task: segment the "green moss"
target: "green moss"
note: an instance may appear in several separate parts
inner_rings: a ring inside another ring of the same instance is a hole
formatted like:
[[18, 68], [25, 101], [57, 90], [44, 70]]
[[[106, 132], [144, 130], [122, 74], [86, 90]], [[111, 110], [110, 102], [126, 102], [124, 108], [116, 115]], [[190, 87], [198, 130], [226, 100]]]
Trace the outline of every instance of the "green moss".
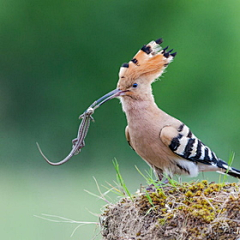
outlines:
[[[141, 231], [136, 232], [135, 237], [138, 236], [142, 239], [152, 239], [153, 235], [149, 235], [148, 231], [156, 231], [156, 239], [176, 239], [181, 233], [182, 239], [225, 239], [237, 239], [240, 235], [239, 231], [240, 227], [240, 201], [239, 184], [234, 183], [226, 184], [210, 183], [205, 180], [200, 182], [184, 183], [173, 186], [169, 185], [161, 186], [160, 190], [152, 187], [145, 193], [141, 193], [139, 196], [135, 196], [133, 202], [126, 198], [125, 201], [121, 201], [122, 204], [131, 204], [136, 214], [133, 220], [131, 214], [127, 216], [126, 221], [132, 221], [128, 224], [133, 224], [133, 221], [139, 221], [133, 226], [137, 225]], [[106, 215], [116, 216], [116, 213], [112, 213], [112, 209], [107, 208], [105, 214]], [[122, 218], [125, 213], [118, 213]], [[123, 210], [126, 212], [126, 205]], [[114, 227], [117, 228], [117, 221]], [[151, 199], [151, 204], [149, 201], [149, 196]], [[135, 231], [133, 229], [128, 231]]]

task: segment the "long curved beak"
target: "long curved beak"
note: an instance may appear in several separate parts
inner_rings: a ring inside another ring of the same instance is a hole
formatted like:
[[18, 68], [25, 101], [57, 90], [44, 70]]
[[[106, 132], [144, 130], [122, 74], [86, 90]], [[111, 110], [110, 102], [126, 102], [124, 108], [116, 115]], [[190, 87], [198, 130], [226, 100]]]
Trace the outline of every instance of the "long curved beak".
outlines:
[[99, 107], [104, 103], [107, 102], [107, 101], [120, 96], [123, 95], [125, 94], [123, 93], [127, 92], [119, 89], [116, 89], [106, 94], [94, 102], [89, 108], [93, 108], [95, 109]]

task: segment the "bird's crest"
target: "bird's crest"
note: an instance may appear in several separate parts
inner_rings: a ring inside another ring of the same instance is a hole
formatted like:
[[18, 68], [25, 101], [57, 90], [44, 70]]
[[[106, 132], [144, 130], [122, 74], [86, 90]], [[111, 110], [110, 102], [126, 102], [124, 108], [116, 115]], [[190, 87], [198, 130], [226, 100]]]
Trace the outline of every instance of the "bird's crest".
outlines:
[[159, 40], [153, 41], [142, 47], [129, 63], [124, 63], [121, 67], [119, 73], [119, 78], [123, 80], [129, 81], [133, 81], [136, 79], [143, 77], [148, 81], [153, 82], [156, 78], [160, 77], [164, 70], [173, 59], [176, 55], [176, 53], [170, 53], [174, 50], [166, 51], [169, 48], [167, 47], [163, 49], [160, 45], [163, 41], [161, 38]]

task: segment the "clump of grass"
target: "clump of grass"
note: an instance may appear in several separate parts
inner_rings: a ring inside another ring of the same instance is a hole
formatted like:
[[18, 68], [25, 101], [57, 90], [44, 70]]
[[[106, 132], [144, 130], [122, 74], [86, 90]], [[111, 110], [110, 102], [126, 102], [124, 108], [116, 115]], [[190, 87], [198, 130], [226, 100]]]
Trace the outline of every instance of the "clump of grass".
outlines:
[[[240, 195], [239, 184], [235, 183], [226, 183], [226, 177], [220, 183], [209, 182], [205, 180], [188, 183], [181, 183], [174, 181], [164, 185], [162, 182], [157, 182], [154, 178], [152, 170], [144, 174], [137, 168], [138, 172], [143, 176], [149, 186], [142, 187], [140, 191], [128, 198], [124, 197], [116, 204], [108, 204], [101, 216], [103, 220], [101, 225], [103, 239], [134, 239], [138, 240], [159, 239], [177, 239], [181, 240], [194, 239], [240, 239]], [[117, 174], [119, 182], [123, 189], [127, 188], [121, 176]], [[233, 154], [228, 163], [231, 164], [234, 155]], [[117, 163], [116, 171], [119, 172], [119, 166]]]
[[[136, 166], [136, 168], [146, 181], [147, 187], [142, 187], [135, 195], [130, 193], [120, 172], [120, 168], [116, 159], [113, 163], [116, 173], [117, 182], [114, 182], [115, 185], [108, 183], [107, 191], [102, 192], [96, 179], [94, 178], [99, 193], [97, 194], [86, 191], [90, 194], [106, 202], [107, 204], [103, 212], [99, 217], [99, 222], [95, 222], [77, 221], [63, 217], [47, 214], [43, 214], [37, 217], [53, 222], [61, 222], [77, 224], [71, 235], [72, 236], [79, 227], [85, 225], [93, 224], [100, 227], [103, 240], [128, 239], [144, 240], [155, 239], [172, 239], [183, 240], [204, 239], [208, 240], [213, 239], [240, 239], [240, 184], [234, 183], [226, 183], [226, 178], [219, 179], [219, 183], [209, 182], [205, 180], [188, 183], [183, 183], [172, 180], [167, 184], [163, 182], [156, 181], [152, 169], [143, 174]], [[122, 197], [116, 204], [109, 200], [108, 192], [114, 192]], [[235, 154], [232, 154], [229, 159], [228, 164], [231, 165]]]

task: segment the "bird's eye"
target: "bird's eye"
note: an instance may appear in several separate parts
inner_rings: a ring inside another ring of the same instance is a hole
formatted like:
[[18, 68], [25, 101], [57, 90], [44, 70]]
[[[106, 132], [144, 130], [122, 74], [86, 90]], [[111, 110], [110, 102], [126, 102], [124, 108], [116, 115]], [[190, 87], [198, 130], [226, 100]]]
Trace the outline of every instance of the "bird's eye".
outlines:
[[131, 86], [134, 88], [135, 88], [139, 85], [136, 83], [135, 83]]

